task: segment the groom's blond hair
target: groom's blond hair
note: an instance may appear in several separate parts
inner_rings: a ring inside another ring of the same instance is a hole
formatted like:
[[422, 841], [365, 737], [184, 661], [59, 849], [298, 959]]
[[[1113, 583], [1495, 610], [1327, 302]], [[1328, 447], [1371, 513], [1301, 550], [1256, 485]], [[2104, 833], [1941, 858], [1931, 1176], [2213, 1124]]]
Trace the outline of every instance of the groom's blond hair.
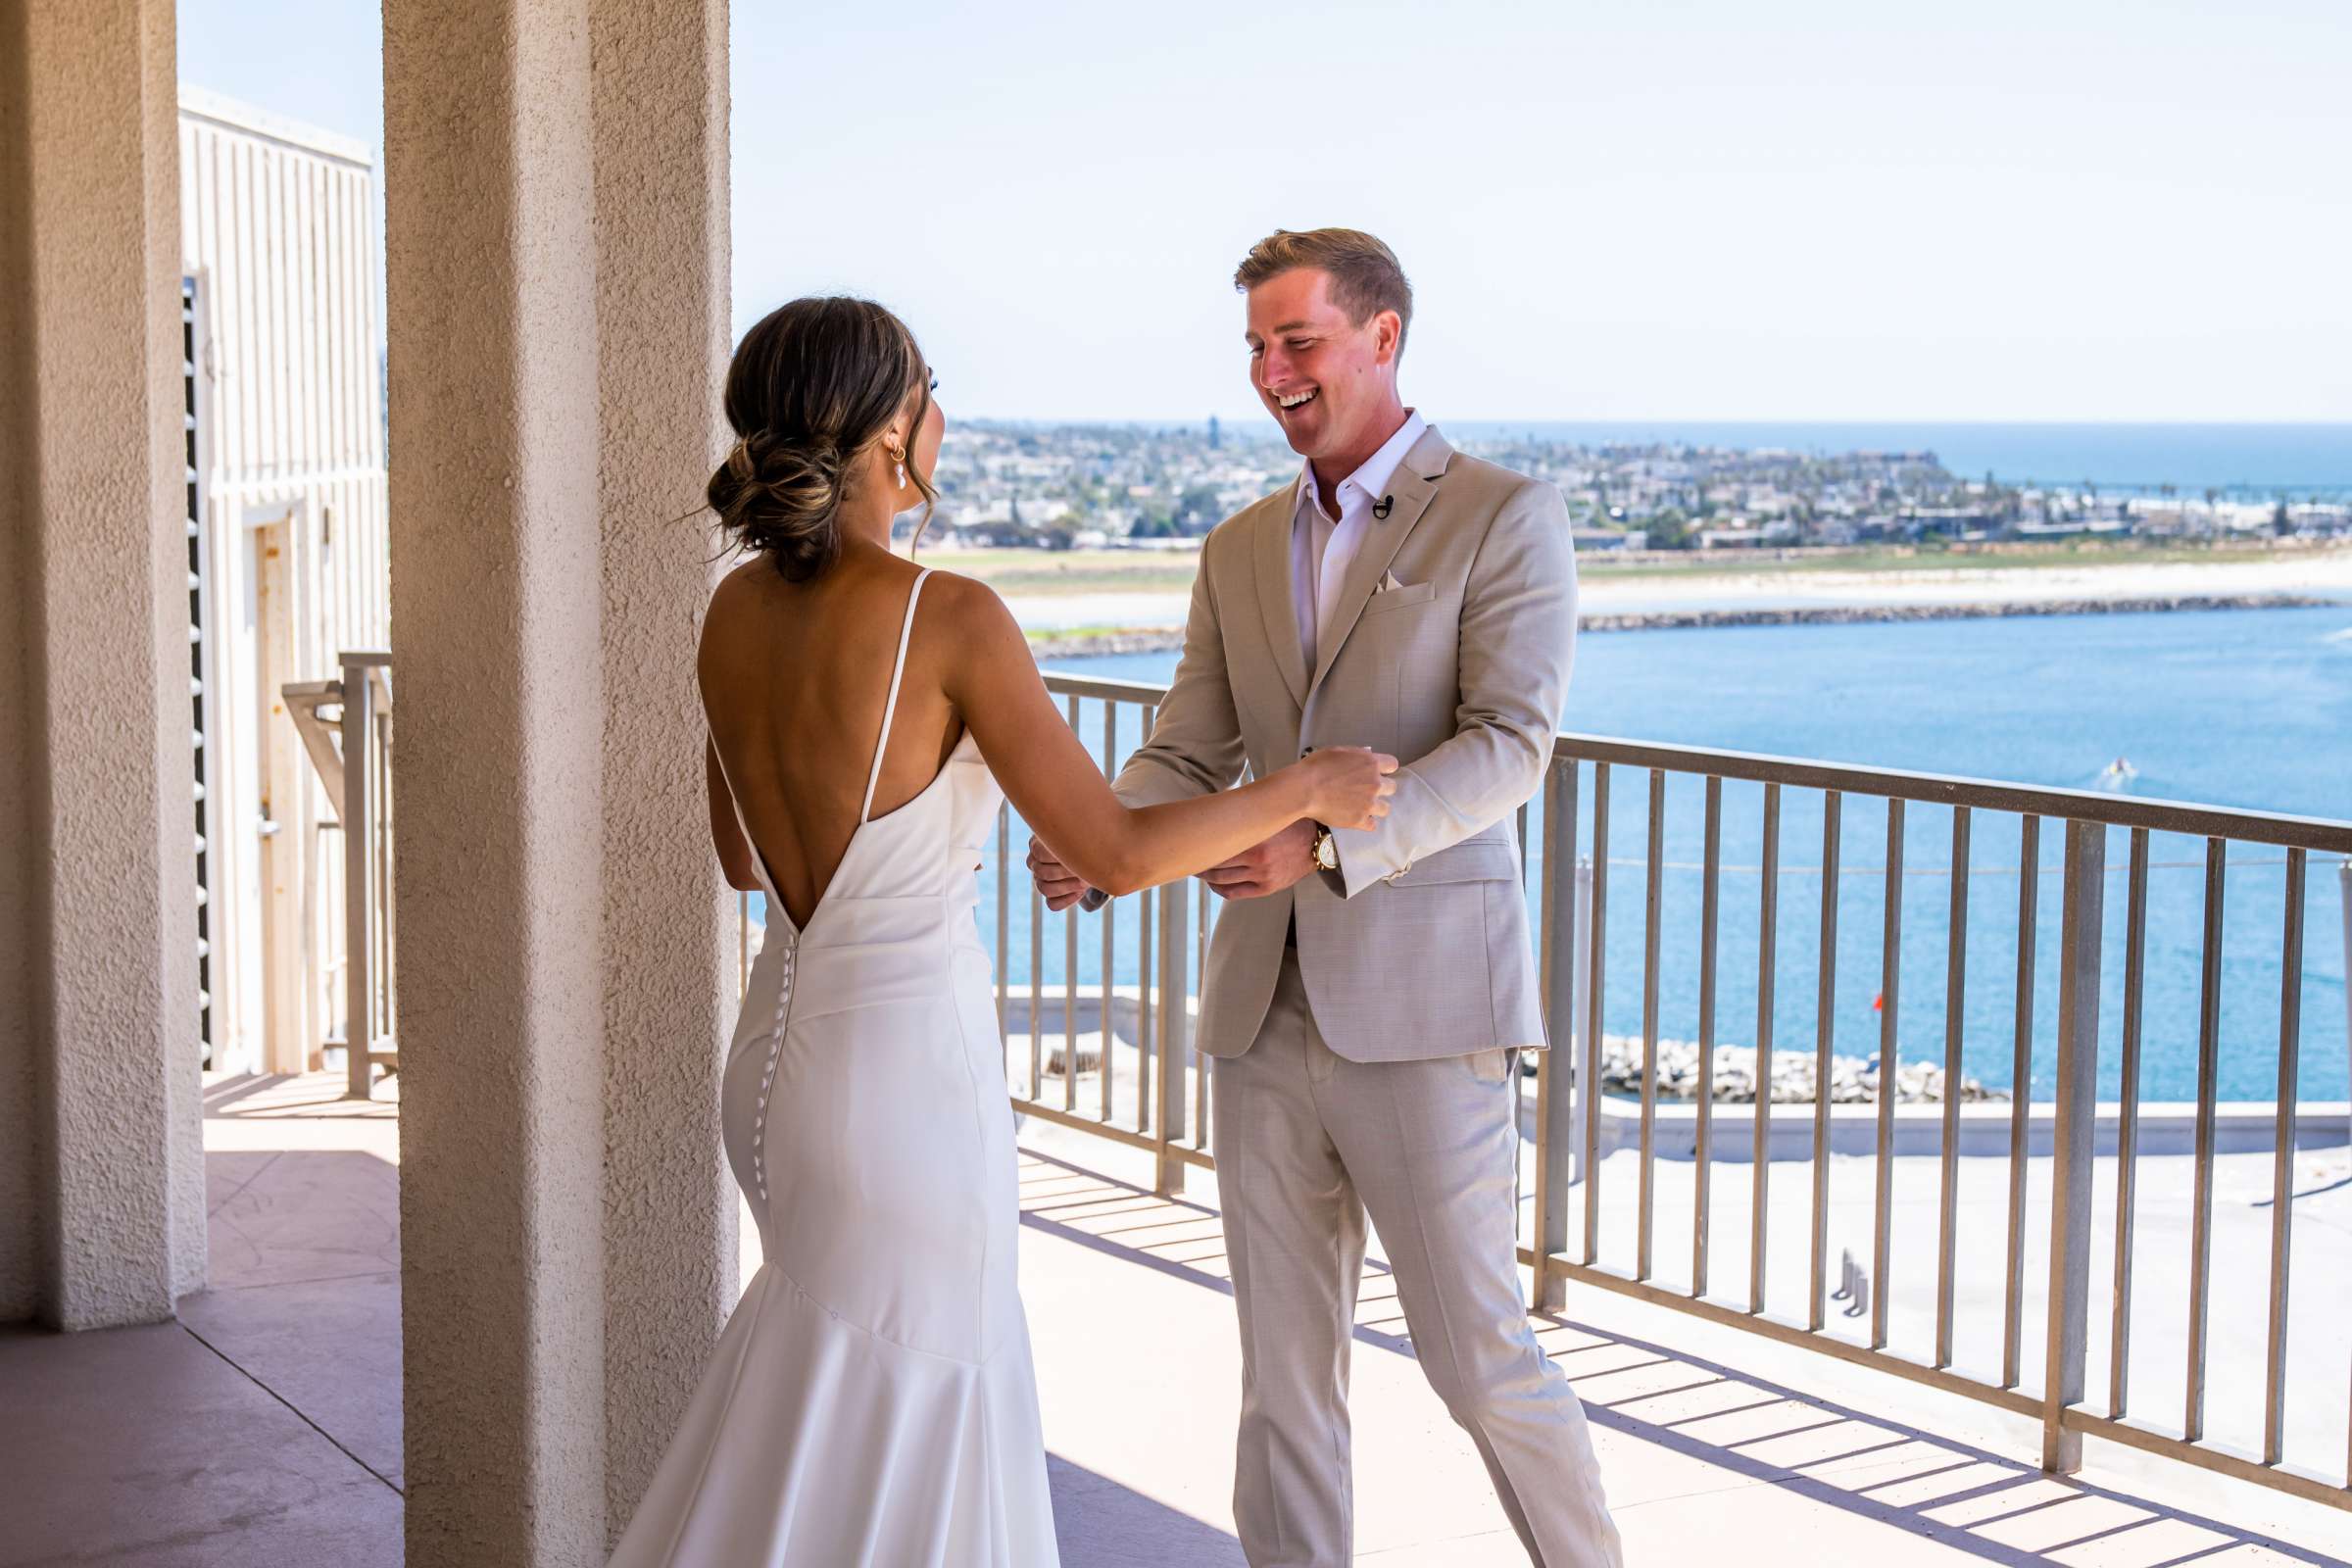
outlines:
[[1237, 290], [1245, 292], [1282, 273], [1300, 268], [1320, 269], [1331, 278], [1331, 298], [1359, 326], [1382, 309], [1396, 312], [1400, 324], [1397, 350], [1399, 358], [1413, 309], [1410, 283], [1391, 248], [1369, 232], [1344, 227], [1328, 227], [1304, 231], [1278, 230], [1253, 245], [1237, 270], [1234, 280]]

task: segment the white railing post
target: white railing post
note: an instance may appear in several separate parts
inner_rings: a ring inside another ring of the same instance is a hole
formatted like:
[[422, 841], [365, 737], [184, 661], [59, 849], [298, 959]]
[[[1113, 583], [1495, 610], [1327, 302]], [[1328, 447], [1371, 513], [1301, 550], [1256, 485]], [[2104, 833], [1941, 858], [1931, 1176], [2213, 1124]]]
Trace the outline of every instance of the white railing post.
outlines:
[[1576, 879], [1560, 877], [1561, 864], [1574, 857], [1577, 763], [1555, 761], [1545, 786], [1541, 895], [1544, 1009], [1548, 1048], [1537, 1065], [1536, 1189], [1532, 1237], [1532, 1293], [1536, 1309], [1551, 1311], [1565, 1306], [1565, 1277], [1554, 1271], [1550, 1259], [1566, 1250], [1572, 1186], [1576, 1178], [1575, 1127], [1580, 1072], [1574, 1045], [1578, 1037], [1577, 964], [1584, 946], [1580, 941], [1582, 906], [1576, 904]]
[[[2339, 883], [2342, 917], [2341, 925], [2345, 963], [2345, 989], [2347, 1027], [2347, 1100], [2352, 1102], [2352, 857], [2339, 862]], [[2352, 1152], [2352, 1107], [2348, 1107], [2347, 1130], [2347, 1149]]]
[[2094, 1157], [2106, 823], [2071, 819], [2066, 823], [2058, 1009], [2057, 1066], [2053, 1117], [2052, 1198], [2043, 1405], [2042, 1469], [2072, 1474], [2081, 1466], [2081, 1433], [2065, 1426], [2065, 1411], [2084, 1397]]
[[371, 1099], [374, 1009], [372, 1001], [373, 969], [370, 948], [371, 846], [370, 742], [373, 730], [372, 689], [367, 668], [347, 655], [342, 663], [340, 721], [343, 780], [342, 815], [345, 860], [345, 944], [347, 1096], [356, 1099]]
[[1189, 954], [1191, 878], [1182, 878], [1159, 887], [1158, 953], [1158, 1114], [1154, 1130], [1155, 1190], [1160, 1197], [1179, 1197], [1184, 1189], [1185, 1162], [1174, 1147], [1186, 1131], [1188, 1102], [1186, 1075], [1191, 1044], [1187, 1002], [1191, 987]]
[[[1577, 1051], [1576, 1116], [1585, 1118], [1584, 1097], [1601, 1094], [1602, 1041], [1592, 1036], [1590, 1009], [1592, 951], [1592, 930], [1595, 872], [1590, 856], [1576, 858], [1574, 888], [1576, 929], [1579, 934], [1571, 966], [1572, 1000], [1570, 1010], [1573, 1043]], [[1572, 1180], [1581, 1181], [1591, 1178], [1579, 1151], [1572, 1165]], [[1595, 1159], [1605, 1156], [1606, 1150], [1595, 1148], [1592, 1152]]]
[[345, 862], [344, 887], [347, 1097], [371, 1099], [374, 1065], [389, 1055], [377, 1049], [379, 1012], [388, 1026], [393, 976], [389, 802], [390, 655], [379, 651], [347, 651], [342, 655], [340, 689], [341, 803]]

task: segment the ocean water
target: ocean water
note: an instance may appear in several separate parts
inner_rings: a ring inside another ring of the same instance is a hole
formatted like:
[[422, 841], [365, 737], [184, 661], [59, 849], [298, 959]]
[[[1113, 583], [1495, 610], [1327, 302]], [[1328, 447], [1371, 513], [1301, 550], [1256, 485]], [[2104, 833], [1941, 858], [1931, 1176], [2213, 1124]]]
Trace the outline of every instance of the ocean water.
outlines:
[[2192, 497], [2210, 488], [2240, 495], [2352, 495], [2352, 423], [2102, 423], [1644, 421], [1442, 421], [1449, 435], [1471, 439], [1537, 438], [1585, 444], [1670, 442], [1741, 449], [1772, 448], [1823, 454], [1866, 450], [1932, 451], [1954, 475], [1976, 479], [1989, 472], [2004, 482], [2078, 485], [2087, 481], [2106, 491], [2156, 491], [2168, 484]]
[[[2306, 609], [1642, 631], [1583, 637], [1564, 725], [1574, 731], [2076, 788], [2106, 788], [2102, 770], [2122, 757], [2137, 771], [2123, 787], [2138, 795], [2317, 816], [2352, 818], [2352, 606]], [[2225, 880], [2220, 1076], [2223, 1099], [2268, 1100], [2278, 1086], [2285, 873], [2282, 852], [2236, 845]], [[2160, 834], [2151, 839], [2141, 1097], [2153, 1101], [2193, 1100], [2201, 972], [2203, 841]], [[1964, 1071], [1993, 1087], [2011, 1087], [2018, 1019], [2020, 819], [1980, 811], [1973, 825], [1962, 1010]], [[1906, 811], [1896, 1019], [1901, 1059], [1942, 1059], [1952, 813], [1916, 804]], [[1880, 1036], [1886, 820], [1883, 804], [1855, 798], [1842, 808], [1832, 1036], [1838, 1054], [1875, 1056]], [[1776, 1050], [1811, 1053], [1817, 1040], [1823, 813], [1818, 792], [1788, 790], [1783, 807], [1773, 1025]], [[2308, 866], [2300, 988], [2302, 1099], [2346, 1098], [2345, 890], [2335, 861], [2315, 856]], [[1733, 782], [1724, 796], [1716, 1039], [1740, 1046], [1756, 1039], [1762, 789]], [[1663, 797], [1659, 1027], [1665, 1038], [1696, 1038], [1702, 786], [1676, 780]], [[1641, 1033], [1647, 774], [1613, 769], [1607, 905], [1606, 1031]], [[2063, 824], [2045, 819], [2040, 834], [2031, 994], [2029, 1093], [2047, 1097], [2054, 1063]], [[2127, 833], [2109, 834], [2101, 1067], [2102, 1096], [2119, 1092]], [[1056, 661], [1054, 669], [1162, 683], [1173, 655]], [[1030, 986], [1029, 907], [1024, 878], [1010, 900], [1008, 975], [1018, 990]], [[1046, 916], [1039, 972], [1049, 1000], [1063, 987], [1070, 916]], [[1079, 983], [1098, 984], [1104, 960], [1098, 915], [1076, 917]], [[1138, 922], [1128, 902], [1114, 929], [1113, 979], [1136, 979]], [[1079, 723], [1091, 750], [1103, 750], [1103, 714], [1089, 702]], [[978, 914], [993, 948], [996, 919], [993, 857]], [[1581, 793], [1579, 851], [1591, 849], [1591, 770]], [[1130, 712], [1112, 740], [1120, 756], [1140, 739]], [[1026, 837], [1016, 823], [1011, 840], [1016, 867]]]

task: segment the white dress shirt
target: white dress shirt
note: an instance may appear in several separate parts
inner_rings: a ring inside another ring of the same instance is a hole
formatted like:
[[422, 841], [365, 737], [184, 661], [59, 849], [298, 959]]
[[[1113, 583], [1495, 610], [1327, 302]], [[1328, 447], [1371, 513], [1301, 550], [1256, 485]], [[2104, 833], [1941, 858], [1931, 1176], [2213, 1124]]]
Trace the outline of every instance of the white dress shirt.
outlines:
[[1404, 421], [1371, 457], [1337, 486], [1338, 518], [1334, 520], [1320, 504], [1312, 463], [1303, 464], [1295, 505], [1292, 561], [1294, 607], [1299, 630], [1301, 656], [1310, 674], [1318, 666], [1319, 629], [1336, 619], [1341, 586], [1370, 525], [1373, 507], [1387, 494], [1393, 475], [1428, 424], [1418, 413], [1408, 409]]

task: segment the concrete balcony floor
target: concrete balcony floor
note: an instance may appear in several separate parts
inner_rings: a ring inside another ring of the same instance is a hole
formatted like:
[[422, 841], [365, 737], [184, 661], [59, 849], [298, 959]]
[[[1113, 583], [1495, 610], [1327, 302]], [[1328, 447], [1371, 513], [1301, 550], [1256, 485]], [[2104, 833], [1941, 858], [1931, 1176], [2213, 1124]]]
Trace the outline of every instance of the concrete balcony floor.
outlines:
[[[210, 1085], [206, 1125], [214, 1286], [183, 1302], [178, 1323], [75, 1336], [0, 1333], [0, 1565], [106, 1563], [131, 1568], [399, 1564], [402, 1555], [396, 1105], [341, 1102], [335, 1080], [316, 1076]], [[2083, 1568], [2343, 1562], [2352, 1551], [2352, 1516], [2139, 1453], [2093, 1444], [2084, 1473], [2061, 1480], [2035, 1470], [2036, 1429], [1990, 1408], [1598, 1290], [1573, 1287], [1565, 1314], [1539, 1317], [1540, 1335], [1585, 1397], [1629, 1563], [2048, 1563]], [[1196, 1173], [1183, 1200], [1152, 1197], [1140, 1157], [1080, 1134], [1030, 1124], [1023, 1133], [1024, 1275], [1066, 1566], [1242, 1565], [1228, 1504], [1238, 1359], [1211, 1180]], [[1384, 1267], [1375, 1256], [1363, 1287], [1353, 1370], [1359, 1562], [1440, 1568], [1523, 1564], [1472, 1449], [1418, 1375]]]

